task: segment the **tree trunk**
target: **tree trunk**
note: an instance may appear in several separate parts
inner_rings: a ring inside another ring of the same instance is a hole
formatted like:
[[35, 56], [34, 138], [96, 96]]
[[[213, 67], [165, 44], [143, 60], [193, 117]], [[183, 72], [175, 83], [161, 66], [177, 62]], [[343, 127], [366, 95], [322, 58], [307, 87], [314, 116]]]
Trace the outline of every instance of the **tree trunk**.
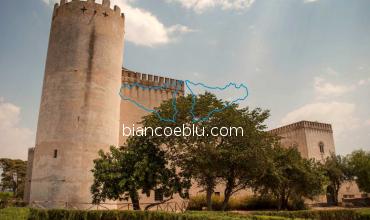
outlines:
[[337, 207], [339, 203], [338, 199], [339, 187], [334, 187], [334, 191], [335, 191], [333, 198], [334, 196], [334, 203]]
[[206, 190], [206, 198], [207, 206], [207, 210], [210, 211], [212, 210], [212, 195], [214, 191], [214, 188], [209, 186], [208, 186]]
[[225, 211], [228, 205], [229, 200], [231, 196], [232, 189], [225, 189], [225, 193], [224, 198], [222, 205], [222, 211]]
[[233, 189], [235, 184], [234, 184], [235, 182], [233, 178], [232, 178], [227, 181], [226, 186], [224, 193], [224, 199], [222, 205], [222, 211], [225, 211], [228, 205], [229, 200], [232, 194]]
[[278, 209], [279, 210], [287, 209], [286, 208], [285, 200], [286, 202], [285, 196], [286, 198], [285, 193], [286, 195], [285, 189], [282, 189], [279, 196]]
[[141, 210], [139, 201], [139, 197], [137, 191], [135, 190], [131, 190], [129, 194], [130, 194], [130, 198], [132, 202], [133, 206], [133, 209], [136, 210]]
[[228, 205], [229, 200], [233, 192], [233, 190], [235, 186], [235, 181], [236, 181], [234, 177], [236, 175], [230, 175], [227, 179], [226, 183], [226, 187], [224, 193], [224, 198], [221, 209], [223, 211], [225, 211]]

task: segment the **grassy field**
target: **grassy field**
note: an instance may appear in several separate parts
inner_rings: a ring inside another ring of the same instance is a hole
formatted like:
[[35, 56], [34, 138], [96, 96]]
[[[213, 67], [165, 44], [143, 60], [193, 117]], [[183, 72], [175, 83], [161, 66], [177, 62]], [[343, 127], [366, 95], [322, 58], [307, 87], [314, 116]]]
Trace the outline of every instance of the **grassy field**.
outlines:
[[156, 212], [114, 211], [108, 211], [104, 212], [98, 211], [49, 210], [40, 210], [24, 208], [8, 208], [4, 209], [0, 209], [0, 220], [76, 220], [107, 220], [105, 219], [114, 220], [162, 220], [287, 220], [291, 219], [300, 220], [306, 219], [329, 220], [370, 220], [370, 208], [366, 209], [354, 209], [309, 211], [311, 210], [301, 211], [284, 211], [280, 212], [274, 211], [258, 212], [244, 213], [244, 214], [232, 212], [213, 212], [191, 211], [179, 214]]
[[7, 208], [5, 209], [0, 209], [0, 220], [27, 220], [29, 215], [29, 209], [27, 208]]

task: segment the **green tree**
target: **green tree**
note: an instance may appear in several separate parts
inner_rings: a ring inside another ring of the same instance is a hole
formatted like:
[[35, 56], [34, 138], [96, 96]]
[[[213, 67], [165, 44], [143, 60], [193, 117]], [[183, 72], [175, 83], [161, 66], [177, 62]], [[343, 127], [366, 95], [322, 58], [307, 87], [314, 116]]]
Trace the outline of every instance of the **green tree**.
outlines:
[[[212, 202], [211, 198], [215, 187], [219, 182], [218, 174], [221, 167], [219, 165], [219, 152], [220, 138], [206, 134], [210, 132], [211, 126], [210, 122], [213, 121], [214, 115], [207, 120], [201, 120], [195, 123], [193, 116], [197, 118], [206, 117], [209, 112], [216, 109], [220, 109], [224, 107], [223, 102], [210, 93], [195, 97], [190, 95], [183, 97], [183, 96], [176, 98], [176, 109], [177, 113], [174, 121], [170, 122], [160, 119], [157, 114], [153, 113], [145, 117], [142, 123], [144, 127], [150, 127], [154, 128], [159, 127], [169, 127], [174, 130], [178, 127], [187, 126], [186, 134], [166, 136], [167, 135], [157, 136], [152, 136], [157, 144], [166, 146], [170, 153], [169, 160], [179, 168], [179, 172], [186, 176], [191, 177], [206, 193], [208, 210], [212, 210]], [[162, 118], [172, 118], [175, 110], [172, 99], [162, 103], [156, 110]], [[195, 129], [199, 135], [187, 135]], [[196, 103], [193, 110], [193, 102]], [[191, 110], [195, 115], [191, 115]]]
[[332, 153], [325, 161], [323, 165], [323, 169], [325, 173], [325, 175], [328, 179], [329, 180], [329, 184], [327, 190], [331, 197], [332, 197], [334, 205], [338, 205], [338, 193], [341, 186], [344, 182], [352, 179], [351, 170], [350, 170], [348, 162], [345, 157]]
[[287, 149], [276, 146], [271, 151], [269, 157], [265, 158], [263, 167], [264, 169], [259, 178], [254, 183], [254, 188], [262, 194], [262, 195], [271, 194], [277, 198], [278, 202], [278, 209], [288, 209], [288, 202], [291, 200], [295, 202], [303, 201], [303, 198], [308, 198], [312, 199], [313, 197], [322, 193], [323, 186], [325, 182], [325, 179], [323, 171], [318, 163], [313, 160], [309, 160], [302, 158], [299, 152], [294, 148], [287, 148]]
[[[208, 93], [195, 96], [190, 95], [183, 97], [178, 97], [176, 101], [176, 120], [170, 122], [159, 119], [156, 113], [144, 117], [142, 124], [146, 127], [170, 127], [174, 130], [178, 127], [184, 126], [199, 129], [198, 135], [189, 135], [155, 136], [154, 138], [156, 143], [165, 145], [171, 153], [171, 160], [183, 173], [187, 173], [206, 192], [207, 204], [209, 211], [212, 207], [212, 202], [211, 197], [215, 187], [219, 182], [223, 182], [226, 186], [224, 194], [223, 209], [225, 209], [231, 196], [236, 192], [248, 186], [253, 174], [257, 169], [256, 160], [267, 144], [269, 139], [267, 133], [263, 131], [266, 127], [262, 124], [269, 116], [268, 112], [260, 109], [249, 110], [248, 108], [240, 108], [235, 104], [231, 104], [216, 98], [214, 94]], [[172, 100], [163, 102], [156, 110], [162, 118], [171, 118], [175, 111]], [[228, 132], [234, 132], [233, 134], [221, 135], [216, 136], [212, 135], [212, 129], [216, 128], [220, 129], [223, 127], [228, 128]], [[216, 110], [214, 114], [210, 115], [209, 112]]]
[[3, 159], [0, 159], [0, 169], [2, 170], [1, 177], [1, 181], [0, 188], [1, 186], [1, 191], [11, 191], [16, 198], [23, 198], [24, 189], [25, 185], [26, 169], [27, 165], [27, 161], [9, 159], [5, 158], [1, 158]]
[[222, 143], [219, 148], [221, 157], [219, 162], [222, 168], [220, 170], [220, 178], [225, 185], [224, 198], [222, 205], [222, 211], [227, 208], [230, 197], [235, 194], [235, 193], [248, 187], [259, 174], [261, 170], [259, 158], [266, 156], [266, 153], [273, 143], [273, 140], [268, 133], [264, 131], [267, 127], [262, 123], [269, 117], [269, 113], [258, 108], [257, 109], [249, 110], [249, 108], [239, 108], [236, 105], [226, 109], [217, 115], [217, 122], [212, 124], [212, 126], [219, 127], [235, 127], [242, 128], [244, 133], [243, 136], [234, 136], [234, 135], [222, 137]]
[[353, 153], [348, 156], [349, 163], [349, 167], [351, 171], [351, 172], [356, 178], [356, 182], [360, 190], [365, 192], [370, 193], [370, 152], [366, 152], [362, 150], [351, 152]]
[[[152, 142], [148, 138], [140, 137], [131, 137], [125, 146], [118, 148], [112, 146], [109, 152], [100, 151], [98, 159], [94, 160], [94, 169], [92, 170], [94, 177], [94, 182], [91, 188], [93, 196], [93, 203], [98, 204], [106, 199], [115, 200], [127, 200], [130, 198], [135, 210], [140, 210], [139, 190], [148, 196], [154, 190], [160, 190], [164, 196], [169, 198], [159, 203], [172, 199], [173, 194], [178, 193], [183, 197], [187, 197], [190, 184], [188, 180], [183, 178], [176, 173], [176, 168], [170, 164], [166, 158], [166, 152]], [[147, 209], [156, 204], [152, 204], [144, 209]]]

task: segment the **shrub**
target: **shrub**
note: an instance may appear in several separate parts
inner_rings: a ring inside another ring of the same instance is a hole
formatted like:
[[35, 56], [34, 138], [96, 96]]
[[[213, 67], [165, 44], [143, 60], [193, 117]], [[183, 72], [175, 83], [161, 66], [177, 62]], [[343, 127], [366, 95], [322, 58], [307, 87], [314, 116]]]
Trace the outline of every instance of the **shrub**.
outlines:
[[47, 210], [31, 209], [30, 214], [28, 220], [288, 220], [284, 217], [274, 216], [260, 216], [240, 215], [232, 213], [222, 212], [199, 212], [173, 213], [156, 212], [140, 211], [87, 211], [65, 210]]
[[[239, 196], [241, 197], [231, 197], [227, 209], [230, 210], [262, 210], [277, 209], [278, 205], [277, 201], [267, 196], [262, 197]], [[197, 196], [191, 197], [189, 203], [188, 210], [202, 210], [202, 208], [207, 206], [206, 199], [205, 195], [199, 195]], [[212, 197], [212, 204], [213, 210], [221, 210], [222, 200], [223, 202], [223, 197]]]
[[4, 208], [8, 207], [11, 202], [11, 200], [13, 196], [13, 194], [9, 192], [0, 192], [0, 208]]
[[265, 211], [259, 212], [254, 212], [251, 214], [255, 215], [276, 216], [280, 216], [290, 218], [296, 218], [324, 220], [370, 220], [370, 210], [342, 209], [338, 210], [315, 210], [307, 211], [309, 210], [301, 211], [281, 211], [269, 212]]
[[13, 208], [9, 208], [1, 209], [0, 212], [0, 219], [3, 220], [27, 220], [29, 215], [29, 209], [27, 208], [17, 208], [11, 207]]

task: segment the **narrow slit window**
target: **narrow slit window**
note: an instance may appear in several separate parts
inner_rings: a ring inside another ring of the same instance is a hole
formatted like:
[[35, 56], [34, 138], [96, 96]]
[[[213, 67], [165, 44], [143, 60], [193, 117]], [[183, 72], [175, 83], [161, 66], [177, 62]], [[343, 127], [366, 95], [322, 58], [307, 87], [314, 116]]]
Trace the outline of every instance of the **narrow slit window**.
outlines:
[[319, 144], [320, 153], [324, 153], [325, 152], [324, 149], [324, 144], [325, 143], [321, 142]]
[[54, 151], [54, 158], [57, 158], [58, 156], [58, 150], [56, 148]]

